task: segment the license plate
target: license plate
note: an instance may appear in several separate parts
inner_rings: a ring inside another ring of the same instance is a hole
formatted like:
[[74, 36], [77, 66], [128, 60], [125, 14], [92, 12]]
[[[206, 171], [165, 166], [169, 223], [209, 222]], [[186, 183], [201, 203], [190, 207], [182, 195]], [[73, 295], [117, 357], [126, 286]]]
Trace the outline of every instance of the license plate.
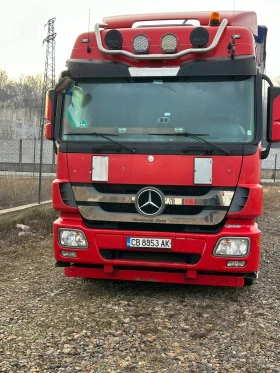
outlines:
[[127, 249], [128, 248], [139, 248], [137, 247], [146, 248], [169, 249], [173, 248], [172, 247], [171, 243], [171, 239], [159, 238], [143, 238], [131, 237], [127, 237], [126, 242]]

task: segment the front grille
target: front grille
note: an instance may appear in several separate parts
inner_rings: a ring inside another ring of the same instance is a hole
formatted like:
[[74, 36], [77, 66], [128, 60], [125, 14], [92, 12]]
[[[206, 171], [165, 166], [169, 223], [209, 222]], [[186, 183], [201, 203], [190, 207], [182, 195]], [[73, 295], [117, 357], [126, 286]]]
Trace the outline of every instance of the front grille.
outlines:
[[[159, 185], [155, 186], [162, 191], [165, 195], [184, 196], [202, 196], [206, 194], [211, 190], [211, 186], [187, 186]], [[94, 187], [99, 193], [112, 194], [135, 194], [144, 187], [144, 185], [132, 184], [110, 184], [94, 183], [87, 186]]]
[[164, 224], [151, 223], [140, 223], [120, 222], [108, 221], [88, 220], [83, 218], [83, 222], [87, 227], [92, 229], [119, 230], [124, 230], [135, 231], [135, 234], [140, 231], [159, 232], [167, 232], [188, 233], [211, 234], [215, 234], [221, 231], [224, 224], [224, 220], [217, 225], [191, 225], [173, 224], [169, 224], [168, 227]]
[[127, 185], [101, 183], [97, 184], [72, 184], [72, 187], [76, 202], [80, 212], [85, 221], [94, 224], [102, 222], [110, 222], [118, 225], [122, 223], [139, 225], [146, 224], [176, 226], [180, 225], [185, 226], [218, 226], [224, 220], [234, 194], [234, 188], [224, 188], [208, 186], [161, 186]]
[[138, 261], [157, 262], [174, 263], [197, 264], [202, 256], [198, 254], [185, 254], [170, 252], [158, 252], [136, 251], [115, 250], [107, 249], [100, 249], [100, 253], [103, 259], [108, 260], [119, 260]]
[[[195, 215], [199, 213], [203, 210], [203, 207], [199, 206], [177, 206], [167, 205], [162, 215], [166, 214], [175, 215]], [[137, 211], [134, 204], [129, 204], [103, 203], [99, 203], [100, 208], [105, 211], [108, 212], [129, 213], [137, 213]]]

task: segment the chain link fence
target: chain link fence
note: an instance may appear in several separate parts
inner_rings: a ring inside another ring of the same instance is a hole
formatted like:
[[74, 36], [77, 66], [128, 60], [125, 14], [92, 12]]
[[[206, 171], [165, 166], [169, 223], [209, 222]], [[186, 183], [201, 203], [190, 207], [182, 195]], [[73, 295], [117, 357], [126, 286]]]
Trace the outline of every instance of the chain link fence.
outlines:
[[40, 156], [41, 140], [34, 138], [33, 140], [27, 139], [18, 139], [0, 140], [0, 210], [43, 201], [51, 199], [51, 187], [52, 181], [55, 177], [56, 165], [56, 161], [52, 142], [45, 140], [42, 141], [43, 148], [43, 152], [41, 174], [39, 173], [40, 167]]

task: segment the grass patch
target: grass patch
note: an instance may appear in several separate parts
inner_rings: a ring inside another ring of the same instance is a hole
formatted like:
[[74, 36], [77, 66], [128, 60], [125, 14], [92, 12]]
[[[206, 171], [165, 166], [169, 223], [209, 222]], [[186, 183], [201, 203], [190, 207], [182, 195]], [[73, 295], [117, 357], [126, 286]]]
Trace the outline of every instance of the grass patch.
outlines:
[[263, 208], [263, 212], [278, 211], [279, 211], [280, 190], [280, 185], [273, 185], [269, 184], [271, 185], [264, 185], [263, 187], [264, 197]]
[[[38, 177], [25, 177], [9, 176], [0, 177], [0, 210], [6, 209], [10, 208], [24, 205], [38, 202], [39, 185], [39, 181]], [[41, 201], [48, 200], [52, 199], [51, 198], [52, 178], [42, 178], [41, 187]]]
[[49, 208], [41, 211], [38, 211], [32, 214], [26, 216], [13, 222], [0, 225], [0, 232], [2, 236], [8, 236], [15, 237], [20, 230], [20, 229], [16, 228], [16, 224], [23, 224], [29, 226], [31, 232], [42, 232], [45, 234], [51, 234], [53, 229], [53, 223], [58, 217], [58, 213], [52, 209], [51, 205]]

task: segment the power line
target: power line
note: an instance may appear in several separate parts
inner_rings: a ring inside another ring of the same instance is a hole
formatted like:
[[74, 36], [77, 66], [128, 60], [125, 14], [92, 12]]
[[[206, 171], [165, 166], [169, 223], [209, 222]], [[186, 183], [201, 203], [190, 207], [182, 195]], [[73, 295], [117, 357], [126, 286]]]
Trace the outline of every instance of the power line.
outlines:
[[41, 109], [40, 118], [39, 136], [40, 140], [40, 153], [39, 176], [39, 184], [38, 199], [38, 203], [40, 203], [41, 195], [42, 165], [43, 161], [43, 144], [45, 119], [45, 113], [46, 95], [49, 89], [55, 86], [55, 41], [56, 35], [54, 25], [56, 18], [50, 18], [44, 27], [48, 27], [47, 37], [43, 41], [43, 45], [46, 44], [46, 50], [45, 65], [43, 86], [42, 93]]

